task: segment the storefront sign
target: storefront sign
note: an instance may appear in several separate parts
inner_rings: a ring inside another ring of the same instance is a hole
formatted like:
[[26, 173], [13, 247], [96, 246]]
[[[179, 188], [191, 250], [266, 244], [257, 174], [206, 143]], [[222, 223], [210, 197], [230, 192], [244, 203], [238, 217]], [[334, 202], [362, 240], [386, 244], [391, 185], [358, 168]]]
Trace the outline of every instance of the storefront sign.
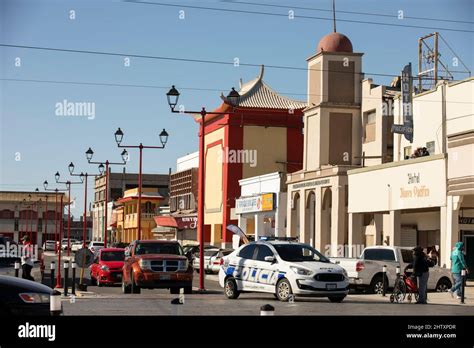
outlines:
[[474, 224], [474, 217], [459, 217], [459, 224]]
[[322, 180], [315, 180], [298, 183], [294, 184], [291, 188], [295, 189], [318, 186], [327, 184], [331, 183], [329, 179], [324, 179]]
[[402, 71], [402, 79], [401, 83], [402, 95], [402, 104], [403, 124], [399, 125], [396, 124], [392, 125], [392, 132], [394, 133], [403, 134], [405, 138], [411, 143], [413, 142], [413, 115], [412, 104], [413, 100], [412, 95], [412, 74], [411, 63], [407, 64]]
[[274, 209], [274, 193], [267, 193], [260, 195], [256, 196], [237, 199], [236, 202], [235, 213], [238, 214], [254, 212], [266, 211], [270, 211]]

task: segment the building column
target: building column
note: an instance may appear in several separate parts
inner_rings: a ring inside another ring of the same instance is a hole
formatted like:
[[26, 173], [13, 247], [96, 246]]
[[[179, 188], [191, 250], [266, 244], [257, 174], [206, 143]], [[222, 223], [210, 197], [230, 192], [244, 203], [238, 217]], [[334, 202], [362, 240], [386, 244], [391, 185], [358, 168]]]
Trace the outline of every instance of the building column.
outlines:
[[384, 215], [384, 230], [385, 234], [384, 235], [388, 238], [389, 246], [399, 246], [401, 239], [401, 210], [394, 210], [389, 212], [389, 214]]
[[292, 221], [292, 213], [293, 195], [291, 191], [288, 191], [287, 195], [286, 214], [286, 225], [285, 236], [287, 237], [291, 237], [291, 228], [294, 221]]
[[446, 207], [441, 207], [440, 216], [440, 238], [440, 254], [441, 266], [446, 265], [447, 269], [451, 267], [451, 262], [450, 258], [452, 249], [456, 242], [460, 240], [459, 221], [459, 210], [462, 204], [463, 196], [447, 196], [447, 202]]
[[342, 247], [344, 243], [345, 221], [345, 186], [338, 186], [334, 185], [332, 192], [331, 229], [331, 256], [335, 257], [338, 256], [338, 246], [342, 245]]
[[264, 216], [264, 214], [257, 213], [256, 215], [255, 213], [255, 240], [257, 241], [261, 236], [265, 236]]
[[374, 241], [375, 245], [383, 245], [383, 232], [384, 228], [383, 219], [384, 214], [379, 214], [375, 213], [374, 216], [374, 233], [375, 233], [374, 237]]
[[277, 205], [275, 213], [275, 237], [281, 237], [285, 236], [285, 219], [287, 211], [287, 193], [285, 192], [281, 192], [276, 194], [276, 203]]
[[315, 227], [315, 238], [314, 245], [317, 250], [324, 254], [328, 250], [324, 250], [325, 246], [324, 244], [323, 246], [322, 235], [322, 190], [320, 186], [318, 186], [315, 190], [316, 207], [315, 212], [315, 223], [314, 221]]
[[303, 189], [300, 193], [299, 206], [299, 227], [297, 235], [299, 239], [299, 243], [300, 242], [304, 243], [305, 224], [306, 210], [306, 193]]
[[349, 235], [348, 236], [348, 253], [349, 253], [348, 257], [358, 257], [362, 250], [358, 250], [364, 247], [365, 239], [363, 227], [363, 214], [359, 213], [349, 213], [348, 222]]

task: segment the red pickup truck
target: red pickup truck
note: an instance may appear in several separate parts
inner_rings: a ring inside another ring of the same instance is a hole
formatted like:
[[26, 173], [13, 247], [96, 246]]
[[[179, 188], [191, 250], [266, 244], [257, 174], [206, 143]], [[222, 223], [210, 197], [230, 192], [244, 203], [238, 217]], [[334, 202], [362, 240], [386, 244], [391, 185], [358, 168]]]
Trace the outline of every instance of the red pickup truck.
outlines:
[[192, 293], [193, 268], [188, 259], [184, 254], [180, 244], [176, 241], [156, 240], [138, 240], [132, 242], [126, 249], [122, 280], [122, 291], [124, 294], [133, 293], [140, 293], [142, 287], [150, 289], [159, 288], [163, 288], [170, 289], [170, 293], [175, 294], [179, 293], [180, 288], [184, 288], [184, 293]]

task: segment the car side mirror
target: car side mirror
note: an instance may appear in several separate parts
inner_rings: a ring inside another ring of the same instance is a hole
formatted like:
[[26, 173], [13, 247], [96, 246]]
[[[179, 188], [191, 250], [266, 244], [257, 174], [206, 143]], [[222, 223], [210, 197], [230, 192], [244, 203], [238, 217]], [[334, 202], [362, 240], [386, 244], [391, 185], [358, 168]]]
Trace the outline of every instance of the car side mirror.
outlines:
[[185, 255], [188, 259], [189, 260], [191, 261], [193, 256], [192, 250], [190, 250], [186, 252]]
[[126, 248], [124, 254], [126, 258], [129, 257], [130, 257], [130, 249], [128, 248]]
[[276, 260], [274, 256], [265, 256], [264, 260], [267, 262], [274, 263]]

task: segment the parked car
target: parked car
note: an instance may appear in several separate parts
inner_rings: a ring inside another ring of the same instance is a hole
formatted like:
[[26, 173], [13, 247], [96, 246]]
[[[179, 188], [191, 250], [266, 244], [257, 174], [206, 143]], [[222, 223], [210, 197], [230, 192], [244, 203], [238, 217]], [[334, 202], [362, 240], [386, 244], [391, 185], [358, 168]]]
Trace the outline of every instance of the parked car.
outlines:
[[43, 245], [43, 250], [46, 251], [56, 251], [59, 246], [59, 242], [54, 240], [46, 240]]
[[93, 263], [90, 267], [90, 278], [93, 285], [95, 284], [100, 287], [105, 284], [110, 284], [121, 283], [125, 256], [125, 249], [121, 248], [103, 248], [98, 251]]
[[219, 272], [219, 283], [224, 289], [225, 296], [230, 299], [237, 299], [242, 292], [260, 292], [273, 293], [275, 297], [281, 301], [288, 301], [292, 295], [299, 296], [309, 296], [328, 297], [331, 302], [342, 302], [348, 292], [348, 281], [346, 271], [341, 267], [331, 262], [318, 251], [309, 245], [291, 241], [274, 239], [254, 242], [243, 245], [223, 259], [223, 264]]
[[47, 286], [25, 279], [9, 276], [0, 275], [0, 317], [6, 316], [9, 317], [13, 315], [18, 316], [50, 316], [50, 296], [54, 290]]
[[[214, 273], [218, 273], [221, 266], [221, 261], [223, 257], [228, 255], [233, 252], [233, 249], [208, 249], [204, 251], [204, 270], [206, 274]], [[193, 267], [198, 273], [200, 270], [200, 261], [199, 255], [193, 259]]]
[[139, 240], [131, 243], [125, 252], [125, 261], [123, 269], [122, 288], [123, 293], [140, 293], [140, 288], [165, 288], [170, 289], [170, 293], [174, 294], [179, 293], [180, 288], [184, 288], [185, 293], [192, 293], [193, 269], [183, 251], [181, 246], [177, 241], [157, 240]]
[[[347, 271], [351, 288], [365, 290], [371, 293], [383, 293], [383, 276], [382, 270], [384, 265], [387, 266], [385, 287], [386, 285], [386, 289], [394, 286], [396, 278], [396, 267], [399, 266], [402, 273], [407, 264], [412, 262], [413, 258], [413, 253], [412, 248], [408, 247], [372, 246], [364, 249], [359, 258], [331, 258], [331, 260], [342, 267]], [[435, 266], [429, 269], [428, 290], [445, 291], [449, 290], [452, 285], [450, 278], [450, 270], [443, 267]]]
[[95, 253], [99, 250], [105, 247], [104, 244], [104, 242], [95, 241], [91, 241], [88, 247], [91, 252]]
[[[195, 258], [199, 258], [199, 252], [200, 248], [199, 244], [196, 245], [194, 244], [183, 245], [183, 251], [186, 256], [188, 256], [188, 258], [192, 264]], [[205, 245], [204, 248], [205, 252], [207, 250], [219, 250], [220, 248], [216, 246], [210, 245]]]
[[[67, 238], [63, 238], [61, 241], [61, 249], [63, 250], [67, 250], [68, 248], [68, 240]], [[72, 238], [71, 237], [69, 244], [70, 247], [72, 247], [72, 244], [77, 240]]]
[[83, 247], [83, 241], [74, 241], [76, 242], [72, 243], [71, 247], [71, 251], [76, 252]]

